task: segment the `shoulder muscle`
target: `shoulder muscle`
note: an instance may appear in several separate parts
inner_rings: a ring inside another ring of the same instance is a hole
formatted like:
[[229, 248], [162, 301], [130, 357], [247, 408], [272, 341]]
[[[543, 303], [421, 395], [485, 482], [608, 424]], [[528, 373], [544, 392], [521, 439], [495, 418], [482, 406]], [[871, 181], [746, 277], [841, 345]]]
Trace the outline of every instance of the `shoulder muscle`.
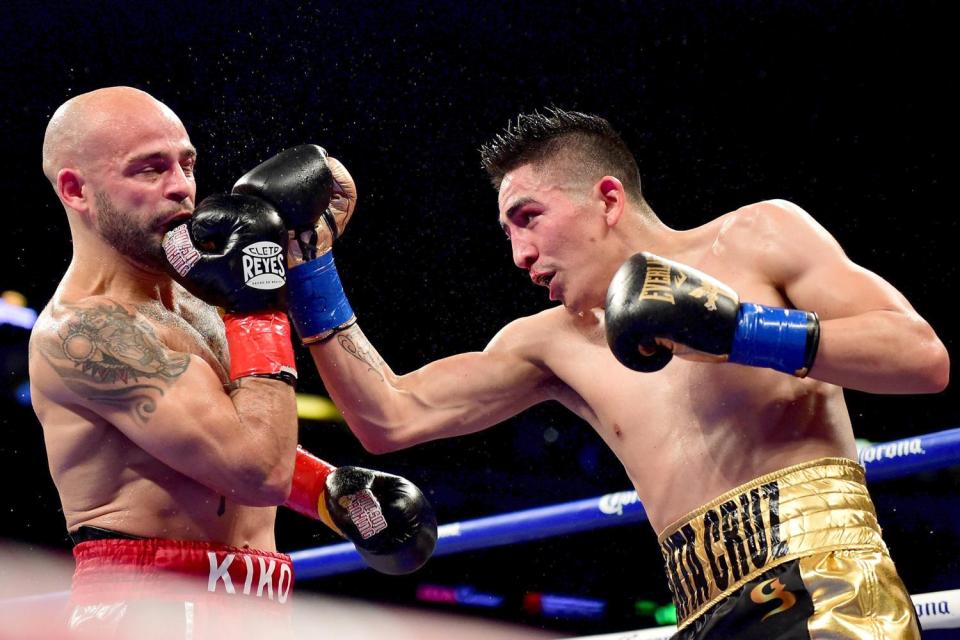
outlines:
[[737, 252], [738, 258], [754, 263], [776, 286], [783, 286], [794, 280], [809, 269], [813, 263], [824, 264], [847, 262], [846, 255], [834, 237], [805, 210], [788, 200], [776, 199], [751, 204], [734, 211], [724, 223], [721, 232], [721, 239], [724, 246]]
[[[31, 336], [32, 374], [39, 374], [36, 383], [49, 395], [71, 394], [81, 402], [128, 409], [145, 422], [157, 400], [187, 369], [191, 360], [188, 354], [173, 352], [163, 345], [148, 322], [125, 306], [107, 298], [92, 298], [76, 304], [58, 305]], [[48, 366], [46, 372], [41, 372], [38, 357]]]

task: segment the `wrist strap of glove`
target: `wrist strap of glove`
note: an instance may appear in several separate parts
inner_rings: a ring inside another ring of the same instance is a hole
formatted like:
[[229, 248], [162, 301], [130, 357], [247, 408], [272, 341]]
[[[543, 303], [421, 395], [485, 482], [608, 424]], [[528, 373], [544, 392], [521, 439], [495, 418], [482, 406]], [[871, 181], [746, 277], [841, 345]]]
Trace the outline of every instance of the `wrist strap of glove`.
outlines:
[[335, 265], [332, 252], [327, 252], [310, 261], [288, 270], [288, 296], [290, 316], [303, 344], [307, 345], [322, 341], [335, 333], [348, 327], [356, 322], [356, 318], [343, 290]]
[[226, 337], [230, 354], [230, 380], [250, 376], [269, 377], [282, 380], [294, 386], [297, 376], [289, 322], [285, 314], [275, 311], [267, 311], [253, 314], [226, 314], [223, 319], [226, 331]]
[[[290, 230], [289, 234], [296, 242], [295, 248], [291, 247], [291, 251], [296, 262], [306, 262], [316, 259], [318, 255], [319, 235], [315, 227], [311, 226], [303, 229]], [[333, 211], [328, 207], [324, 211], [321, 217], [331, 234], [330, 243], [335, 242], [339, 237], [340, 233]]]
[[304, 262], [313, 260], [317, 257], [318, 237], [315, 227], [311, 227], [300, 231], [290, 231], [290, 234], [295, 238], [299, 255], [295, 257]]
[[326, 479], [337, 468], [320, 459], [298, 446], [296, 456], [291, 493], [284, 505], [289, 508], [311, 519], [319, 520], [342, 536], [342, 532], [335, 525], [325, 505]]
[[799, 377], [805, 377], [813, 365], [819, 344], [819, 319], [815, 312], [773, 307], [750, 303], [741, 303], [738, 314], [737, 325], [729, 360], [735, 363], [770, 368]]

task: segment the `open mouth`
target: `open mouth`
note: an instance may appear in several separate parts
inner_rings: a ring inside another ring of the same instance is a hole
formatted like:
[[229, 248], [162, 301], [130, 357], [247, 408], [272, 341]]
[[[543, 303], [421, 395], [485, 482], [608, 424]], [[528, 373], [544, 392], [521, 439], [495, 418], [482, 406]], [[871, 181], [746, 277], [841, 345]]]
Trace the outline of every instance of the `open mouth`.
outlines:
[[534, 280], [536, 284], [544, 287], [548, 287], [556, 274], [554, 273], [544, 273], [536, 276]]
[[164, 235], [172, 229], [187, 220], [192, 216], [192, 212], [183, 212], [176, 215], [161, 225], [160, 230]]

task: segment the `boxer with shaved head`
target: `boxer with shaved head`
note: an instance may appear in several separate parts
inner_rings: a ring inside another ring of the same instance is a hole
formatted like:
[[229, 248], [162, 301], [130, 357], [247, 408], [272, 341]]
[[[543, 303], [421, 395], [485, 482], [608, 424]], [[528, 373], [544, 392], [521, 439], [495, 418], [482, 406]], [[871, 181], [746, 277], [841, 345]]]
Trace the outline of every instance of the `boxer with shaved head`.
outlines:
[[[285, 309], [287, 233], [275, 208], [262, 199], [237, 194], [212, 196], [195, 206], [197, 153], [181, 121], [171, 109], [141, 90], [115, 86], [76, 96], [59, 107], [49, 122], [43, 144], [43, 169], [66, 213], [74, 254], [58, 288], [36, 323], [30, 341], [31, 401], [43, 427], [50, 471], [59, 492], [76, 559], [68, 626], [78, 636], [96, 638], [154, 638], [284, 637], [293, 573], [289, 556], [277, 552], [274, 531], [277, 505], [285, 505], [320, 521], [354, 542], [370, 565], [389, 574], [413, 571], [431, 555], [437, 526], [423, 494], [403, 478], [354, 467], [334, 467], [298, 448], [294, 357]], [[325, 207], [331, 186], [323, 173], [316, 186]]]

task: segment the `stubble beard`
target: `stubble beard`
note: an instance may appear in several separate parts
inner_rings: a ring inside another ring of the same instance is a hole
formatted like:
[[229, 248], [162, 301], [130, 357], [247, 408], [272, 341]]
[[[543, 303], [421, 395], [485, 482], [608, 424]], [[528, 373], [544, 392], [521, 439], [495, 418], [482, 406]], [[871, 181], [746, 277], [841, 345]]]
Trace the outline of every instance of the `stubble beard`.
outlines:
[[164, 215], [159, 212], [148, 221], [142, 221], [129, 211], [120, 210], [112, 202], [108, 194], [99, 191], [95, 197], [97, 212], [97, 224], [101, 237], [119, 253], [134, 262], [153, 271], [165, 272], [168, 264], [162, 248], [159, 230], [152, 226], [155, 221], [163, 219]]

